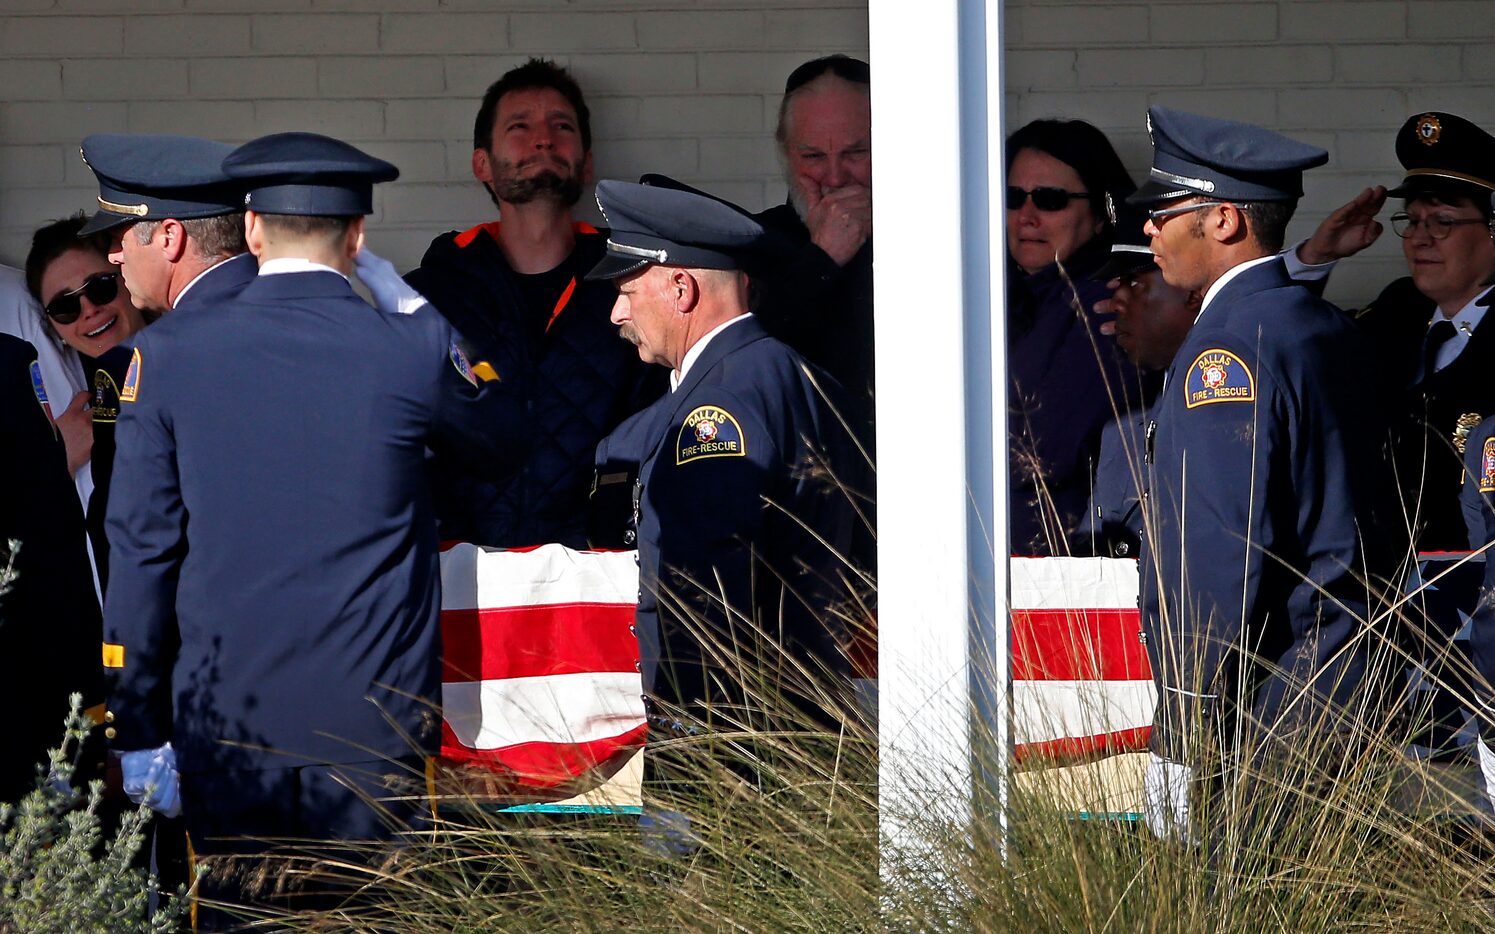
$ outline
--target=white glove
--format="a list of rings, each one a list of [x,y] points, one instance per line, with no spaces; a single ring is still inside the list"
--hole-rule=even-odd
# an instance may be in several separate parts
[[[1172,839],[1187,843],[1190,839],[1189,824],[1189,796],[1193,775],[1190,767],[1164,759],[1151,753],[1143,784],[1143,802],[1144,820],[1149,830],[1160,839]]]
[[[1486,794],[1492,806],[1495,806],[1495,750],[1481,737],[1476,743],[1478,761]]]
[[[355,271],[374,297],[376,307],[384,313],[407,315],[415,312],[428,303],[427,299],[401,278],[392,263],[374,254],[365,246],[354,255]]]
[[[169,818],[179,817],[182,812],[179,781],[174,750],[169,741],[159,748],[121,753],[120,758],[124,791],[133,802],[145,804]]]

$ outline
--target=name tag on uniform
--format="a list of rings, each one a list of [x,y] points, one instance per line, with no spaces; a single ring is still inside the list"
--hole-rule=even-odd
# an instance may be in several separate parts
[[[1190,408],[1215,403],[1255,401],[1256,395],[1254,376],[1244,362],[1231,351],[1217,348],[1204,351],[1198,355],[1190,366],[1184,385],[1186,407]]]

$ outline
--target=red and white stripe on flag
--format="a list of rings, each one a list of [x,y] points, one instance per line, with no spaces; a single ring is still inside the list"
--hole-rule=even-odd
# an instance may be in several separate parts
[[[520,792],[574,794],[601,783],[642,745],[646,734],[636,640],[632,628],[639,585],[635,552],[579,552],[554,543],[527,550],[500,550],[458,543],[441,554],[442,600],[441,620],[444,645],[442,757],[452,763],[485,766]]]
[[[1014,558],[1009,563],[1012,616],[1012,663],[1015,753],[1019,762],[1034,765],[1145,750],[1150,731],[1156,695],[1144,646],[1139,638],[1138,573],[1136,560],[1100,558]]]

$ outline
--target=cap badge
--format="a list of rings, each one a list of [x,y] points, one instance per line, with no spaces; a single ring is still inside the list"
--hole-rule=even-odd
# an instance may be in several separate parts
[[[1425,145],[1432,146],[1438,142],[1441,136],[1442,127],[1439,118],[1433,114],[1425,114],[1417,120],[1416,134],[1419,141]]]

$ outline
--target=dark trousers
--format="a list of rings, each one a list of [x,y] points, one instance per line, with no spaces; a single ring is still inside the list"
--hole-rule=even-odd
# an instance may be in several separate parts
[[[235,773],[189,773],[182,776],[183,802],[193,860],[199,869],[197,922],[199,930],[231,930],[247,916],[203,903],[209,901],[281,911],[316,910],[343,904],[366,876],[358,866],[374,866],[388,856],[400,837],[421,827],[430,814],[425,759],[408,758],[333,765],[316,765]],[[329,859],[353,866],[329,870]]]

